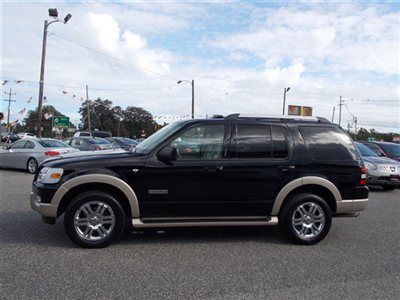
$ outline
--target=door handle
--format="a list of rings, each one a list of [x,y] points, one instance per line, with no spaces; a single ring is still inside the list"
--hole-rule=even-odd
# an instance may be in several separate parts
[[[221,172],[223,170],[223,166],[220,166],[216,167],[204,167],[204,170],[207,172],[212,173]]]
[[[279,166],[278,169],[283,172],[287,172],[287,171],[295,169],[295,166],[291,165],[289,166]]]

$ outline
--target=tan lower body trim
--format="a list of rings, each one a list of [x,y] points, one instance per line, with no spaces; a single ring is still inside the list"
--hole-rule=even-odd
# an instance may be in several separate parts
[[[336,202],[336,204],[337,208],[336,213],[349,213],[361,211],[366,209],[368,205],[368,198],[364,199],[358,199],[344,200]]]
[[[261,226],[278,225],[278,217],[272,217],[269,220],[261,221],[213,221],[206,222],[202,221],[196,222],[197,221],[183,222],[171,222],[159,223],[161,222],[153,223],[143,223],[140,218],[133,218],[132,223],[133,227],[138,228],[147,228],[170,227],[206,227],[211,226],[209,227],[228,226]]]

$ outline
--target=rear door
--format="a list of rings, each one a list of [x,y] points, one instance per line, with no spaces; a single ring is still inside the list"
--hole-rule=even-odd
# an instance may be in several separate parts
[[[292,166],[290,160],[287,128],[283,125],[256,122],[252,121],[239,121],[231,127],[233,128],[229,154],[229,159],[224,168],[225,181],[228,187],[225,191],[229,193],[229,204],[232,208],[232,212],[236,215],[245,216],[264,216],[269,214],[274,202],[276,195],[285,184],[293,179]]]

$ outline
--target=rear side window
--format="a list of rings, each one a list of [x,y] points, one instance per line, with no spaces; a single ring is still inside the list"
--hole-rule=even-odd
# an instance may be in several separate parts
[[[309,154],[313,159],[326,160],[353,160],[358,158],[357,152],[349,136],[344,133],[343,131],[336,127],[310,126],[302,126],[299,128],[302,136],[306,144]]]
[[[271,127],[267,125],[240,124],[238,123],[236,135],[233,140],[234,150],[234,157],[239,158],[271,158],[272,147],[271,142]]]

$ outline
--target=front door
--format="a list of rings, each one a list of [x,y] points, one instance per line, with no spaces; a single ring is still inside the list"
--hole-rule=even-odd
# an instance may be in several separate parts
[[[141,196],[140,207],[141,215],[145,217],[196,217],[217,216],[226,214],[226,195],[219,193],[219,186],[225,186],[223,175],[227,152],[226,136],[228,132],[228,128],[224,121],[195,125],[185,129],[168,141],[164,147],[176,147],[178,151],[178,159],[170,163],[160,162],[155,155],[146,161],[145,170],[145,181]]]

